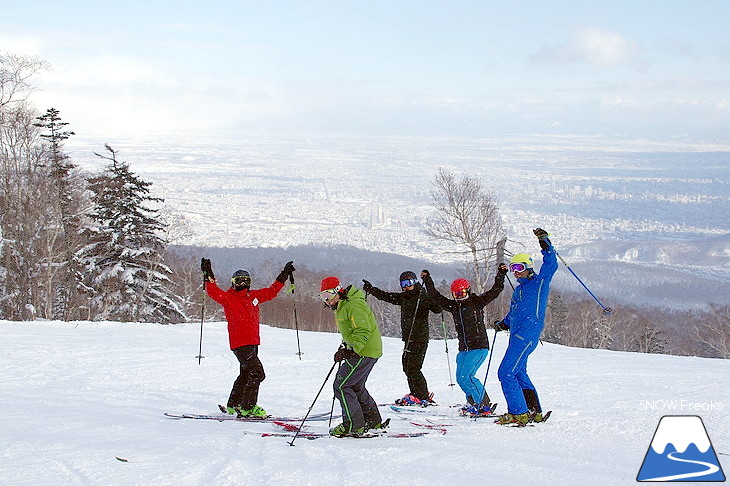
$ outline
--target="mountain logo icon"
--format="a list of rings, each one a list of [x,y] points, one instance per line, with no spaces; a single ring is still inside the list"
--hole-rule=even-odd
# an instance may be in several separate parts
[[[702,420],[699,416],[664,416],[660,420],[654,435],[636,479],[641,482],[696,481],[701,482],[722,482],[726,479]]]

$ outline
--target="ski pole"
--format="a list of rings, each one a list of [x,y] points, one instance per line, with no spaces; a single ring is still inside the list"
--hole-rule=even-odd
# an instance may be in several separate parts
[[[297,344],[298,350],[297,354],[300,360],[302,354],[300,346],[299,331],[297,313],[295,299],[295,286],[292,272],[290,273],[289,278],[291,285],[292,300],[293,306],[293,310],[296,332]]]
[[[312,410],[317,400],[321,393],[331,374],[335,367],[339,363],[335,362],[332,366],[327,375],[324,381],[307,412],[301,423],[297,429],[294,437],[289,443],[290,446],[293,446],[295,440],[298,436],[304,424]]]
[[[195,357],[199,360],[199,365],[201,365],[201,361],[204,356],[202,356],[202,346],[203,328],[204,318],[205,300],[206,296],[205,291],[205,280],[203,283],[203,295],[201,307],[201,320],[200,327],[199,350],[199,354]]]
[[[456,385],[453,382],[452,374],[450,365],[450,361],[446,331],[445,322],[443,316],[443,310],[441,314],[442,333],[443,335],[445,346],[445,350],[447,357],[447,362],[449,373],[449,382],[450,380],[449,386],[453,388]]]
[[[412,333],[414,328],[418,310],[420,303],[421,297],[421,293],[419,292],[415,308],[413,317],[410,328],[408,337],[406,341],[404,349],[404,353],[409,353],[411,352],[409,348],[411,341]]]
[[[556,250],[557,256],[570,272],[593,298],[603,310],[604,313],[608,315],[612,314],[612,309],[603,305],[600,300],[596,297],[577,275],[567,263],[559,254]]]
[[[496,342],[497,330],[495,329],[494,335],[491,347],[489,351],[489,355],[487,367],[483,384],[482,398],[483,397],[486,395],[486,385],[490,367],[493,353],[494,351],[494,346]],[[482,399],[477,407],[477,415],[474,420],[480,416],[483,405],[483,398]],[[491,410],[491,402],[489,405]]]
[[[332,401],[329,419],[328,426],[329,427],[331,427],[332,423],[333,414],[336,397],[337,396],[333,393]],[[342,362],[338,363],[338,372],[339,374],[341,364],[341,363]]]

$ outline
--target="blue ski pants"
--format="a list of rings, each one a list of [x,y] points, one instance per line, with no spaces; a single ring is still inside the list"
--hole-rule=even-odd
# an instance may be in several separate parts
[[[539,340],[539,334],[531,337],[518,332],[511,332],[508,346],[498,371],[498,375],[504,396],[507,401],[508,412],[512,414],[521,414],[528,411],[527,405],[523,390],[535,390],[535,399],[537,399],[537,393],[527,373],[527,361],[529,356],[534,350]]]
[[[489,352],[487,348],[481,349],[474,349],[466,351],[459,351],[456,357],[456,379],[458,384],[466,396],[468,402],[472,402],[479,405],[482,399],[484,391],[484,386],[480,380],[475,375],[487,357]]]

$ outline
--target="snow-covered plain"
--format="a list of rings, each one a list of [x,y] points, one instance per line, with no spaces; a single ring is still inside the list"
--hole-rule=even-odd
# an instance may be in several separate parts
[[[725,143],[711,144],[614,140],[597,137],[568,137],[546,136],[480,139],[437,137],[370,137],[322,135],[315,137],[204,137],[181,140],[107,140],[71,139],[67,147],[75,162],[85,169],[98,170],[103,163],[92,153],[102,151],[104,141],[110,143],[140,176],[153,183],[153,194],[164,198],[167,206],[189,221],[191,232],[174,243],[206,247],[281,248],[309,244],[325,246],[343,245],[443,263],[454,263],[454,245],[429,238],[423,230],[433,210],[431,194],[437,168],[478,177],[499,200],[510,252],[536,252],[532,228],[539,226],[549,230],[560,253],[590,278],[589,285],[608,288],[603,293],[606,299],[630,300],[633,304],[688,307],[730,303],[730,192],[730,149]],[[649,268],[653,278],[665,277],[649,293],[643,282]],[[615,288],[616,275],[632,288],[630,292]],[[569,291],[575,283],[565,284],[558,279],[555,285]],[[676,299],[677,294],[693,298]]]
[[[166,419],[164,412],[215,413],[217,403],[224,402],[237,372],[237,362],[228,348],[224,322],[205,323],[202,365],[197,364],[199,323],[169,326],[142,323],[90,322],[0,322],[3,350],[0,356],[0,483],[10,485],[317,485],[425,484],[434,485],[518,484],[583,485],[633,484],[662,415],[701,415],[726,475],[730,472],[729,361],[569,348],[550,344],[539,347],[530,360],[530,373],[539,389],[544,408],[555,411],[549,422],[522,429],[504,428],[485,420],[476,421],[457,417],[454,408],[439,406],[432,410],[453,416],[438,419],[449,424],[447,434],[405,439],[297,439],[292,448],[284,438],[264,438],[255,433],[273,431],[271,424]],[[258,402],[271,413],[304,416],[332,365],[332,356],[340,341],[337,334],[301,332],[302,359],[297,358],[295,331],[262,326],[261,357],[267,373]],[[408,391],[400,366],[401,340],[384,338],[384,354],[371,375],[367,386],[379,404],[393,400]],[[431,389],[442,406],[463,401],[459,387],[449,387],[449,370],[443,341],[431,340],[424,368]],[[504,412],[504,402],[495,373],[508,339],[500,333],[496,337],[487,390]],[[330,380],[312,411],[328,411],[333,401]],[[383,417],[392,417],[392,430],[417,429],[384,406]],[[452,373],[457,342],[449,341]],[[326,430],[326,422],[311,422],[313,430]]]

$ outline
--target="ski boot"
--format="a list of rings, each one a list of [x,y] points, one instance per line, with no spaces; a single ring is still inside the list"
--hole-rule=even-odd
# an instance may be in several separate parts
[[[388,426],[389,426],[390,418],[389,418],[384,421],[379,423],[374,423],[370,422],[365,424],[365,432],[381,433],[385,433]]]
[[[493,416],[493,411],[489,406],[485,405],[481,407],[473,405],[463,407],[460,411],[460,415],[474,418],[479,417],[484,417]]]
[[[553,411],[549,411],[545,413],[535,411],[531,411],[530,414],[531,419],[530,422],[536,423],[540,423],[544,422],[548,420],[552,412]]]
[[[435,401],[433,399],[434,393],[432,392],[430,393],[429,393],[427,398],[421,400],[421,406],[425,407],[428,406],[433,406],[437,405]]]
[[[394,400],[396,405],[405,406],[418,406],[425,407],[431,405],[435,405],[435,402],[432,401],[433,394],[429,394],[429,397],[424,399],[420,399],[414,395],[409,394],[402,397],[404,398]]]
[[[411,394],[408,394],[403,397],[395,400],[395,405],[406,406],[419,406],[422,404],[422,400]]]
[[[528,412],[520,414],[516,414],[506,413],[499,416],[494,422],[501,425],[515,424],[517,426],[525,426],[530,420],[530,416]]]
[[[329,435],[340,438],[345,437],[355,437],[363,435],[365,432],[365,428],[363,427],[351,430],[342,423],[334,427],[329,430]]]
[[[247,410],[241,409],[237,410],[239,418],[240,417],[253,418],[262,419],[268,416],[267,412],[261,407],[255,404],[253,407]]]

